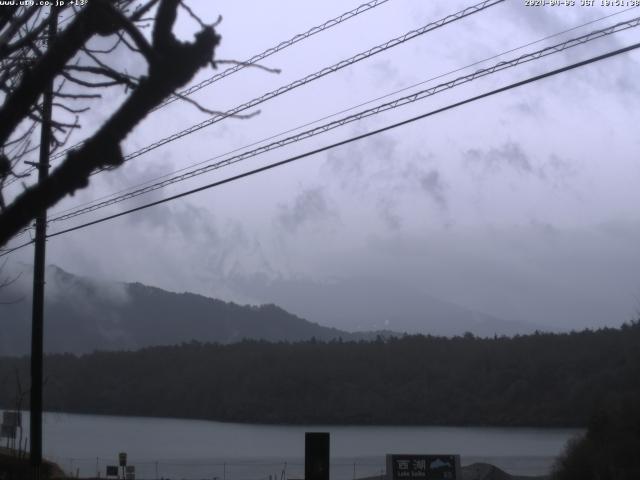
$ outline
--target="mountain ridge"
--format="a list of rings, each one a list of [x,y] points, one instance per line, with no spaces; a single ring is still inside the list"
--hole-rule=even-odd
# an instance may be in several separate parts
[[[489,325],[473,321],[477,312],[457,306],[449,307],[447,302],[420,304],[410,302],[411,298],[388,296],[388,306],[378,288],[369,294],[364,290],[356,291],[350,305],[345,304],[345,291],[330,295],[331,291],[340,291],[339,287],[317,292],[317,298],[311,299],[312,285],[286,283],[294,295],[300,294],[300,301],[312,299],[316,307],[324,305],[327,318],[344,308],[343,317],[356,316],[352,309],[354,302],[372,310],[371,317],[381,314],[401,318],[405,309],[409,318],[418,319],[417,311],[423,311],[424,329],[421,333],[402,328],[374,327],[367,330],[338,328],[300,314],[298,309],[283,308],[278,300],[257,305],[244,305],[190,292],[174,292],[137,282],[117,282],[76,275],[54,265],[48,265],[45,304],[45,352],[50,353],[89,353],[96,350],[134,350],[150,346],[173,345],[194,340],[213,343],[229,344],[246,339],[265,340],[271,342],[317,340],[372,340],[379,336],[400,336],[407,332],[446,336],[459,335],[469,332],[477,335],[512,334],[520,324],[493,318]],[[0,301],[21,298],[20,302],[0,306],[0,318],[5,319],[0,334],[0,355],[22,355],[29,352],[31,315],[30,300],[31,277],[28,273],[0,292]],[[529,325],[521,330],[534,332],[534,328]],[[394,321],[391,326],[403,327]],[[344,325],[355,326],[345,320]],[[508,325],[502,331],[500,324]]]
[[[243,305],[189,292],[176,293],[140,283],[102,282],[92,278],[77,276],[55,266],[49,266],[47,277],[47,292],[45,300],[45,351],[49,353],[89,353],[96,350],[134,350],[151,346],[180,344],[194,340],[225,344],[247,339],[274,341],[329,340],[336,339],[353,340],[373,338],[381,332],[352,333],[311,322],[290,313],[275,304]],[[23,279],[2,292],[3,299],[23,295],[22,301],[3,306],[2,312],[5,323],[0,334],[0,355],[23,355],[29,351],[30,313],[29,297],[25,298],[24,289],[29,283]]]

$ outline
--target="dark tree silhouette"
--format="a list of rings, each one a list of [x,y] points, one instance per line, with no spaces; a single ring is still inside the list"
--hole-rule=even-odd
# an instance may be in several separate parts
[[[570,441],[562,455],[557,459],[552,476],[553,480],[635,480],[640,478],[640,457],[638,453],[640,449],[640,408],[636,398],[619,401],[600,408],[592,416],[585,434]]]
[[[124,162],[120,144],[144,117],[170,95],[189,81],[198,70],[213,63],[215,49],[221,39],[212,25],[204,25],[181,0],[91,0],[76,10],[31,6],[9,6],[0,8],[0,88],[3,102],[0,108],[0,194],[8,182],[17,181],[20,174],[18,164],[38,147],[32,145],[32,138],[42,120],[42,96],[49,83],[54,80],[54,115],[51,125],[53,132],[51,146],[54,151],[63,145],[71,131],[80,126],[79,116],[88,109],[87,105],[107,88],[124,87],[130,94],[97,131],[77,148],[68,152],[46,180],[27,188],[8,204],[0,200],[0,248],[27,225],[42,211],[52,206],[64,197],[88,185],[90,174],[97,170],[117,167]],[[180,6],[200,22],[201,28],[196,34],[193,42],[182,42],[173,35],[173,28]],[[121,68],[114,67],[113,54],[124,49],[146,61],[147,71],[144,76],[132,76]],[[70,19],[53,39],[46,38],[50,15],[62,14]],[[144,35],[143,27],[153,24],[150,40]],[[94,46],[97,39],[102,43],[113,40],[107,48]]]
[[[560,427],[590,427],[590,445],[582,449],[594,461],[624,469],[639,466],[640,436],[640,347],[640,322],[621,327],[559,334],[543,333],[505,338],[407,336],[363,342],[311,340],[297,343],[252,341],[221,345],[192,342],[174,346],[151,347],[136,351],[100,352],[85,355],[49,354],[46,359],[45,405],[47,410],[82,413],[181,417],[240,422],[319,424],[473,425]],[[0,379],[14,377],[17,368],[26,384],[28,365],[26,357],[0,357]],[[4,389],[0,382],[0,406],[13,407],[16,394],[11,381]],[[589,422],[592,412],[603,412],[607,415],[596,416]],[[232,325],[232,315],[222,315]]]
[[[3,260],[5,261],[0,262],[0,291],[14,283],[19,279],[20,275],[12,275],[6,274],[5,270],[7,259]],[[18,297],[11,299],[6,299],[4,298],[0,299],[0,308],[4,305],[16,303],[22,299]]]

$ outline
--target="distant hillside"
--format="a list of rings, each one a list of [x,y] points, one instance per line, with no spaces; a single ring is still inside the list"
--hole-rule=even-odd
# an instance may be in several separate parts
[[[273,343],[249,341],[226,345],[214,345],[195,342],[178,346],[149,348],[132,352],[100,352],[79,357],[71,355],[48,355],[45,359],[45,406],[48,410],[81,413],[181,417],[256,423],[456,425],[550,426],[585,426],[592,412],[640,402],[640,322],[623,328],[565,334],[549,334],[481,339],[469,335],[453,338],[414,336],[368,342],[333,342]],[[0,408],[15,403],[16,371],[23,377],[22,385],[28,384],[28,358],[0,358]]]
[[[149,346],[173,345],[194,340],[227,344],[246,339],[275,341],[328,340],[339,338],[346,340],[375,339],[377,335],[400,335],[405,332],[446,336],[461,335],[468,332],[481,336],[509,335],[551,330],[547,327],[504,320],[455,305],[406,287],[401,294],[387,284],[374,281],[345,281],[329,284],[317,284],[304,281],[278,281],[263,285],[256,284],[244,285],[240,290],[265,300],[265,305],[240,305],[190,293],[175,293],[137,283],[110,282],[74,275],[50,264],[47,268],[45,312],[45,352],[87,353],[96,350],[138,349]],[[31,299],[32,277],[26,273],[14,284],[0,290],[0,355],[21,355],[30,352]],[[286,310],[274,304],[286,305]]]
[[[206,342],[232,343],[244,339],[261,339],[271,341],[296,341],[314,338],[321,340],[367,338],[374,334],[353,334],[333,328],[324,327],[293,315],[274,305],[244,306],[189,293],[174,293],[136,283],[131,284],[103,282],[73,275],[55,266],[47,268],[45,350],[51,352],[87,353],[96,350],[136,349],[148,346],[172,345],[195,340]],[[11,302],[0,306],[0,355],[22,355],[29,351],[30,342],[31,306],[29,300],[30,279],[23,279],[0,292],[0,301]]]
[[[432,296],[419,285],[409,284],[398,285],[390,280],[377,278],[343,278],[328,282],[316,282],[303,279],[269,280],[261,276],[232,280],[236,289],[262,301],[274,302],[289,311],[315,322],[351,331],[368,331],[386,329],[401,332],[449,336],[462,335],[467,332],[480,336],[528,334],[537,331],[557,331],[558,329],[544,324],[543,318],[538,324],[504,319]]]

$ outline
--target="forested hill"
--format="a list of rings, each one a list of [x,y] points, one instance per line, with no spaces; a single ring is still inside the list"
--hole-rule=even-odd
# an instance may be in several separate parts
[[[273,304],[257,306],[235,304],[191,293],[175,293],[137,283],[124,283],[108,282],[76,276],[54,266],[48,266],[45,335],[45,351],[52,353],[87,353],[97,350],[130,350],[159,345],[171,345],[196,339],[205,342],[233,343],[246,338],[274,341],[299,341],[314,338],[326,340],[341,337],[345,339],[375,338],[376,333],[364,332],[354,334],[308,321],[292,314]],[[29,283],[26,277],[0,290],[0,355],[22,355],[30,352],[31,305],[29,299]]]
[[[566,334],[539,334],[510,338],[478,339],[470,335],[452,338],[413,336],[370,342],[336,342],[272,343],[250,341],[229,345],[191,343],[170,347],[155,347],[132,352],[101,352],[80,356],[67,354],[46,356],[45,407],[49,410],[88,413],[186,417],[244,422],[283,423],[388,424],[584,426],[593,411],[611,404],[640,401],[640,323],[617,328]],[[14,401],[15,368],[21,372],[25,386],[28,369],[27,359],[5,358],[0,360],[0,401],[5,408]]]
[[[146,347],[176,344],[196,340],[203,342],[232,343],[247,339],[275,341],[304,341],[313,338],[326,341],[341,338],[345,341],[375,339],[378,334],[385,336],[407,332],[454,336],[468,331],[478,335],[529,333],[537,329],[548,331],[544,326],[503,320],[416,292],[402,296],[390,292],[387,284],[356,282],[360,289],[354,289],[354,284],[341,282],[323,286],[292,281],[257,295],[268,303],[260,305],[243,305],[188,292],[178,293],[138,283],[118,282],[72,274],[54,265],[49,265],[46,270],[44,351],[48,353],[66,353],[83,354],[98,350],[134,350]],[[16,281],[0,289],[0,356],[20,356],[30,352],[32,271],[27,265],[13,272],[3,272]],[[305,312],[306,306],[315,314],[313,320],[290,312]],[[278,298],[295,307],[290,311],[281,307]],[[289,297],[278,295],[285,288]],[[400,329],[395,332],[388,330],[389,325]],[[287,302],[293,296],[297,302]]]

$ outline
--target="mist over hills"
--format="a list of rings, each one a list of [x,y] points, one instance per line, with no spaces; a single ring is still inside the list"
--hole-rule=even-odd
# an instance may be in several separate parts
[[[346,332],[312,323],[295,316],[272,304],[257,306],[243,306],[190,293],[175,293],[137,283],[105,282],[73,275],[55,266],[48,266],[46,293],[45,351],[53,353],[87,353],[96,350],[129,350],[158,345],[172,345],[195,340],[207,342],[230,343],[245,339],[260,339],[270,341],[298,341],[313,338],[327,340],[335,338],[353,339],[357,337]],[[30,340],[31,304],[27,293],[31,279],[21,278],[19,282],[2,292],[2,300],[21,300],[1,306],[2,327],[0,331],[0,355],[22,355],[29,351]]]
[[[274,284],[262,293],[294,306],[297,314],[307,305],[313,311],[327,313],[324,321],[319,313],[310,321],[293,314],[272,303],[257,306],[236,304],[191,293],[175,293],[137,283],[110,282],[77,276],[55,266],[49,266],[47,270],[45,312],[45,351],[51,353],[87,353],[97,350],[133,350],[150,346],[179,344],[193,340],[226,344],[248,339],[272,341],[330,340],[341,338],[346,341],[374,339],[378,335],[400,335],[405,332],[441,335],[460,335],[467,331],[479,335],[526,333],[535,330],[535,326],[504,321],[425,296],[384,294],[384,286],[370,290],[328,284],[323,289],[302,281]],[[0,291],[0,320],[0,355],[21,355],[29,352],[31,315],[30,295],[32,278],[27,274]],[[362,308],[369,309],[372,318],[388,318],[391,322],[364,323]],[[371,329],[363,330],[363,323]]]
[[[389,280],[370,278],[348,278],[330,282],[316,282],[302,279],[288,280],[267,280],[263,277],[234,279],[236,289],[262,301],[274,302],[288,311],[320,324],[353,331],[370,331],[382,329],[413,334],[427,334],[443,336],[463,335],[466,331],[481,336],[528,334],[537,331],[559,331],[547,325],[506,320],[447,301],[425,293],[419,286],[408,283],[399,285]]]

